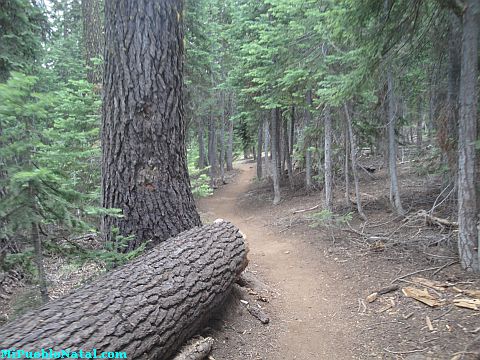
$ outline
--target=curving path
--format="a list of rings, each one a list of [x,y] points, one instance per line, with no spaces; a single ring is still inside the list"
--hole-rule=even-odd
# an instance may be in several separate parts
[[[336,263],[325,258],[319,251],[314,249],[308,242],[314,240],[306,238],[301,235],[293,236],[279,234],[266,225],[265,210],[270,209],[270,205],[259,210],[245,207],[241,200],[248,191],[252,179],[256,176],[252,164],[238,164],[241,173],[232,182],[216,192],[214,196],[199,201],[200,210],[210,218],[223,218],[234,223],[247,235],[250,249],[250,261],[257,265],[264,277],[266,282],[273,285],[280,295],[279,300],[274,301],[274,318],[282,323],[282,331],[274,335],[278,349],[269,360],[359,359],[354,354],[357,337],[355,315],[357,307],[348,296],[349,291],[353,285],[345,269]]]

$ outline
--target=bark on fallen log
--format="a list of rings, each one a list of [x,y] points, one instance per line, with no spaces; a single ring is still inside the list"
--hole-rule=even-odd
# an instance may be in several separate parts
[[[0,349],[23,349],[29,351],[39,351],[43,348],[58,351],[64,349],[81,350],[97,349],[97,351],[126,352],[129,359],[169,359],[184,342],[194,335],[226,297],[237,278],[247,265],[247,249],[242,235],[232,224],[222,221],[187,231],[157,246],[151,251],[128,264],[107,274],[91,284],[81,288],[71,295],[49,303],[0,328]]]

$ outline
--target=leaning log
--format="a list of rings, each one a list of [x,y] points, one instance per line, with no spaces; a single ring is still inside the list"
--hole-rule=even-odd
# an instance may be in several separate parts
[[[196,333],[225,298],[240,274],[247,265],[245,241],[238,229],[228,222],[221,222],[194,228],[166,241],[139,258],[109,273],[66,297],[48,303],[37,310],[31,312],[0,328],[0,349],[22,349],[28,351],[54,350],[89,351],[95,348],[97,352],[123,352],[131,359],[169,359],[181,345]]]

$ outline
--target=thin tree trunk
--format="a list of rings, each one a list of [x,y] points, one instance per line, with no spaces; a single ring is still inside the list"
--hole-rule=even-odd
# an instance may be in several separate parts
[[[220,144],[220,159],[219,163],[220,169],[220,173],[221,183],[225,185],[225,107],[224,94],[222,94],[222,116],[221,123]]]
[[[416,135],[416,144],[417,150],[421,150],[423,141],[423,117],[422,102],[422,98],[418,98],[417,116]]]
[[[397,170],[397,154],[395,130],[396,121],[393,76],[390,67],[387,68],[387,84],[388,88],[387,92],[388,110],[387,126],[388,140],[388,150],[390,181],[390,202],[392,206],[399,215],[403,215],[404,211],[402,206],[398,181]]]
[[[348,124],[346,124],[345,131],[345,143],[344,141],[345,149],[345,159],[344,163],[345,183],[345,197],[346,203],[349,209],[351,209],[352,205],[350,199],[350,185],[349,164],[349,132]]]
[[[234,126],[232,118],[233,110],[232,100],[230,100],[229,102],[230,112],[229,110],[228,131],[228,142],[226,158],[227,158],[226,164],[227,166],[227,171],[229,171],[233,170],[233,144]]]
[[[272,149],[272,172],[274,195],[273,204],[276,205],[280,202],[281,198],[280,191],[280,178],[278,162],[279,162],[278,141],[278,130],[279,124],[278,113],[278,109],[272,109],[271,118],[271,125],[272,129],[271,133]]]
[[[43,303],[45,303],[49,301],[48,291],[45,271],[44,268],[43,256],[42,245],[38,229],[38,225],[36,222],[32,222],[31,227],[31,234],[33,245],[34,245],[35,259],[36,264],[38,273],[39,285],[41,296]]]
[[[170,0],[160,0],[156,2],[139,2],[132,0],[105,1],[105,33],[106,41],[103,98],[102,145],[102,207],[109,209],[121,209],[124,217],[104,216],[101,230],[106,242],[115,242],[114,228],[118,229],[118,235],[134,237],[128,244],[127,250],[131,250],[150,239],[154,242],[161,242],[185,230],[202,224],[191,192],[186,160],[185,129],[183,102],[183,58],[184,54],[183,17],[177,15],[183,13],[183,2]]]
[[[435,120],[437,100],[436,87],[436,77],[437,79],[436,68],[432,69],[432,73],[430,87],[429,109],[428,120],[429,120],[427,125],[428,131],[428,142],[430,143],[432,142],[433,134],[435,127]]]
[[[209,129],[208,138],[208,147],[209,171],[210,179],[212,188],[215,187],[215,179],[217,175],[218,160],[217,157],[217,145],[216,124],[215,119],[213,115],[211,115],[209,120],[208,131]]]
[[[261,122],[258,126],[257,135],[258,133],[257,144],[257,152],[258,150],[257,157],[257,179],[259,180],[263,178],[262,163],[262,156],[263,136],[263,125]]]
[[[290,154],[292,157],[294,152],[295,136],[295,114],[296,116],[295,110],[295,106],[292,106],[291,111],[290,131],[289,141],[290,147]]]
[[[286,118],[283,123],[284,131],[283,130],[284,136],[284,156],[286,160],[288,176],[289,184],[290,188],[293,189],[293,167],[292,160],[290,152],[290,144],[289,139],[288,122]]]
[[[344,108],[346,116],[348,128],[348,133],[350,141],[351,163],[355,189],[357,206],[357,210],[360,216],[364,220],[366,220],[366,217],[362,207],[361,200],[358,175],[357,165],[356,158],[356,151],[355,140],[353,130],[352,122],[348,108],[347,104],[344,102]]]
[[[324,162],[325,172],[324,174],[325,178],[325,185],[324,189],[325,193],[325,208],[329,211],[333,211],[333,181],[332,158],[332,121],[331,114],[329,106],[326,106],[324,110],[324,117],[325,139],[324,152],[325,150],[325,158]]]
[[[310,190],[312,186],[312,153],[310,149],[311,145],[309,139],[309,134],[305,135],[311,125],[312,121],[311,106],[312,108],[312,91],[308,89],[306,97],[305,120],[306,132],[304,128],[304,146],[306,150],[305,157],[305,166],[306,174],[305,183],[307,190]]]
[[[205,153],[205,142],[204,138],[205,134],[204,125],[203,119],[199,117],[198,120],[198,140],[199,154],[198,167],[199,169],[203,169],[207,165],[207,161]]]
[[[286,148],[284,132],[284,121],[283,116],[280,116],[278,120],[280,122],[277,124],[278,128],[278,144],[280,163],[280,169],[281,179],[283,180],[285,176],[285,170],[286,154],[285,152]]]
[[[265,177],[269,176],[271,167],[269,153],[270,136],[269,127],[268,117],[264,116],[263,124],[264,132],[264,148],[265,168]]]
[[[460,83],[460,120],[458,144],[459,148],[458,169],[458,212],[459,234],[458,242],[460,259],[462,267],[469,271],[480,272],[480,259],[479,234],[477,228],[476,160],[477,120],[477,100],[478,52],[480,5],[478,0],[467,0],[467,6],[463,15],[462,60]]]
[[[446,153],[448,160],[448,166],[450,170],[450,174],[455,180],[455,184],[457,181],[457,173],[456,168],[458,148],[456,143],[458,138],[459,101],[459,93],[461,69],[461,57],[462,39],[461,22],[457,15],[452,12],[449,16],[450,20],[449,41],[448,54],[449,52],[447,99],[447,136]]]
[[[281,118],[280,109],[276,108],[278,109],[275,109],[276,113],[276,122],[275,131],[276,135],[274,143],[275,152],[277,157],[277,172],[279,175],[279,182],[282,180],[283,176],[283,171],[282,173],[283,167],[282,163],[283,161],[282,151],[281,145],[282,141],[281,132],[282,127],[281,124]],[[272,140],[273,142],[273,138],[272,136]]]

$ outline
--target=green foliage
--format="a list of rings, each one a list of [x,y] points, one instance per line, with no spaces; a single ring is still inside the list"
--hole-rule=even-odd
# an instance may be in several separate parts
[[[311,221],[310,227],[331,226],[339,226],[347,223],[352,220],[352,214],[351,212],[341,215],[336,214],[326,209],[321,211],[314,213],[307,218]]]
[[[13,73],[6,84],[0,84],[0,127],[3,131],[0,136],[2,167],[2,173],[9,175],[0,179],[0,185],[6,194],[0,206],[0,220],[6,224],[2,229],[2,237],[11,237],[27,231],[32,224],[61,226],[74,230],[82,230],[88,227],[82,220],[82,209],[85,205],[92,204],[92,197],[84,194],[98,184],[98,172],[96,162],[90,160],[98,157],[98,147],[95,142],[98,137],[98,118],[96,114],[99,104],[85,89],[85,83],[69,83],[65,89],[49,93],[37,93],[35,89],[39,78]]]
[[[36,268],[33,259],[33,252],[29,249],[22,252],[18,253],[7,254],[2,265],[2,270],[7,271],[14,268],[20,268],[24,270],[28,274],[33,276],[36,272]]]
[[[34,67],[34,62],[39,58],[42,47],[41,42],[48,32],[48,25],[47,20],[42,8],[35,1],[25,0],[2,0],[0,3],[0,82],[6,81],[11,71],[22,71],[31,73]]]
[[[193,195],[199,198],[204,197],[206,197],[212,195],[213,191],[211,187],[210,186],[210,177],[206,174],[195,174],[193,171],[191,181],[192,191]]]

